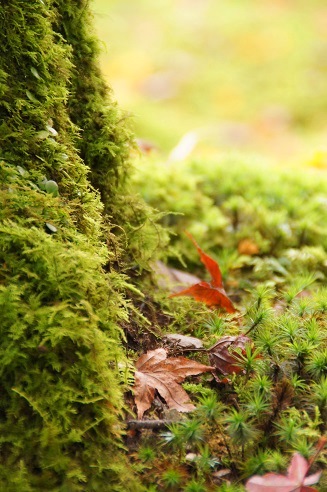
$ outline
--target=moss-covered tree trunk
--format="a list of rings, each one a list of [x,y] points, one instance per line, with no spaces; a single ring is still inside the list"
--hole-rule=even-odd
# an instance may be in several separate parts
[[[124,297],[125,279],[106,267],[117,253],[107,248],[104,235],[109,221],[103,217],[104,206],[108,213],[126,174],[126,160],[129,136],[116,106],[109,100],[97,66],[97,45],[90,33],[90,14],[87,0],[3,0],[0,5],[0,34],[1,44],[0,73],[0,383],[0,438],[1,442],[0,489],[8,492],[35,491],[137,491],[139,486],[132,476],[121,447],[121,416],[123,405],[118,363],[125,361],[120,342],[119,321],[127,319]]]
[[[78,147],[84,162],[92,171],[90,178],[92,185],[101,192],[101,196],[107,212],[112,213],[112,204],[118,194],[118,190],[124,183],[128,168],[128,155],[131,142],[130,134],[126,128],[126,118],[113,101],[108,99],[108,88],[103,79],[97,62],[99,51],[98,40],[93,36],[92,21],[86,0],[70,2],[63,0],[58,0],[56,4],[59,12],[55,28],[71,47],[71,62],[72,62],[70,95],[68,101],[68,110],[71,121],[83,130],[82,137],[78,142]]]

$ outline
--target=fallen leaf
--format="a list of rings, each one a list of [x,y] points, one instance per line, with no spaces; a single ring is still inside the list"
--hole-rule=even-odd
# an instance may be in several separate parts
[[[165,336],[164,335],[163,339],[175,347],[180,348],[186,349],[189,348],[193,348],[198,349],[203,347],[203,342],[199,339],[195,337],[187,336],[179,334],[169,334]]]
[[[53,136],[57,136],[58,134],[58,132],[50,125],[46,125],[46,127],[47,131],[53,135]]]
[[[183,381],[185,377],[210,371],[214,368],[183,357],[173,358],[167,358],[167,351],[161,347],[157,349],[150,351],[140,357],[136,363],[135,382],[134,388],[135,400],[138,412],[138,418],[141,419],[145,411],[150,408],[154,398],[156,389],[166,402],[169,408],[173,408],[181,412],[188,412],[194,410],[194,406],[190,401],[189,396],[179,384]]]
[[[203,302],[210,307],[223,308],[229,313],[233,313],[237,311],[228,297],[223,286],[222,275],[218,263],[204,252],[195,241],[191,234],[187,232],[186,233],[197,249],[200,256],[200,259],[211,276],[211,283],[202,281],[188,288],[176,293],[172,294],[168,297],[187,296],[193,297],[195,300]]]
[[[251,342],[251,339],[243,335],[237,336],[225,336],[219,339],[208,351],[210,363],[215,366],[216,370],[217,370],[224,375],[228,375],[234,373],[238,374],[244,369],[239,365],[240,359],[237,349],[245,350],[245,345]]]
[[[193,462],[197,460],[200,455],[195,453],[187,453],[184,459],[187,461]]]
[[[25,91],[25,92],[29,100],[35,103],[39,103],[38,99],[28,90]]]
[[[162,261],[158,260],[151,265],[152,269],[156,276],[156,280],[159,287],[165,289],[171,289],[175,292],[179,292],[182,288],[181,285],[191,285],[197,282],[202,281],[196,276],[180,270],[168,267]]]
[[[31,67],[30,70],[33,75],[38,79],[40,80],[41,78],[39,74],[35,68],[33,67]]]
[[[217,479],[217,478],[221,478],[230,474],[231,474],[231,470],[229,469],[222,469],[212,473],[212,476]]]
[[[286,476],[274,473],[268,473],[262,476],[255,475],[248,480],[246,484],[246,490],[249,492],[317,492],[317,490],[309,486],[319,481],[322,472],[317,472],[307,477],[306,476],[309,469],[309,464],[307,460],[297,452],[292,456],[292,460],[287,472]]]

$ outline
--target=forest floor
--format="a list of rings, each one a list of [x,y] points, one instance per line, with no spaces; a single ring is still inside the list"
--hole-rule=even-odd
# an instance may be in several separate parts
[[[327,453],[323,449],[327,423],[327,220],[327,177],[326,122],[327,91],[325,81],[327,11],[323,1],[301,2],[294,7],[293,2],[267,1],[222,2],[181,0],[177,2],[113,1],[106,15],[106,2],[98,0],[93,4],[99,37],[110,47],[102,56],[103,70],[121,106],[132,113],[140,152],[135,154],[131,193],[140,195],[158,214],[142,226],[144,234],[134,246],[144,253],[144,265],[131,265],[138,289],[133,301],[140,315],[138,321],[123,324],[128,352],[132,361],[131,391],[125,396],[130,412],[126,442],[135,469],[148,491],[212,492],[269,491],[265,473],[274,472],[278,481],[290,465],[300,468],[301,483],[286,483],[289,492],[305,485],[305,474],[326,469]],[[253,489],[248,479],[263,474],[262,484]],[[316,490],[327,490],[327,475],[323,473]],[[150,274],[146,269],[147,259],[154,257]],[[163,230],[170,232],[170,243],[165,243]]]

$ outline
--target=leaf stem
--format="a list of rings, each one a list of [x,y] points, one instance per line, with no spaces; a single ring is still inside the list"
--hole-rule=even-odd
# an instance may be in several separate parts
[[[246,336],[261,322],[261,319],[259,319],[255,321],[251,326],[243,335]]]

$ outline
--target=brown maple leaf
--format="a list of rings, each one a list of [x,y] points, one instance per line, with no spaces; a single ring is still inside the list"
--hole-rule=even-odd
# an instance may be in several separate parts
[[[138,418],[141,419],[145,411],[150,408],[155,395],[156,390],[166,402],[169,408],[175,409],[181,412],[187,412],[192,411],[195,407],[190,401],[189,396],[179,384],[183,381],[186,376],[195,375],[213,370],[214,368],[183,357],[171,358],[167,358],[167,351],[161,347],[157,349],[150,351],[140,357],[136,363],[135,382],[134,388],[135,400],[138,412]]]
[[[237,336],[225,336],[219,339],[208,351],[210,363],[223,375],[228,375],[234,373],[238,374],[243,370],[240,364],[240,360],[239,349],[242,353],[245,349],[245,345],[251,342],[251,339],[243,335]]]
[[[222,275],[218,263],[203,251],[196,242],[190,233],[186,232],[186,233],[197,249],[200,256],[200,259],[211,276],[211,281],[209,282],[202,281],[194,285],[179,292],[170,295],[169,297],[186,296],[193,297],[195,300],[200,301],[211,307],[222,308],[230,313],[234,313],[237,311],[228,297],[223,286]]]

